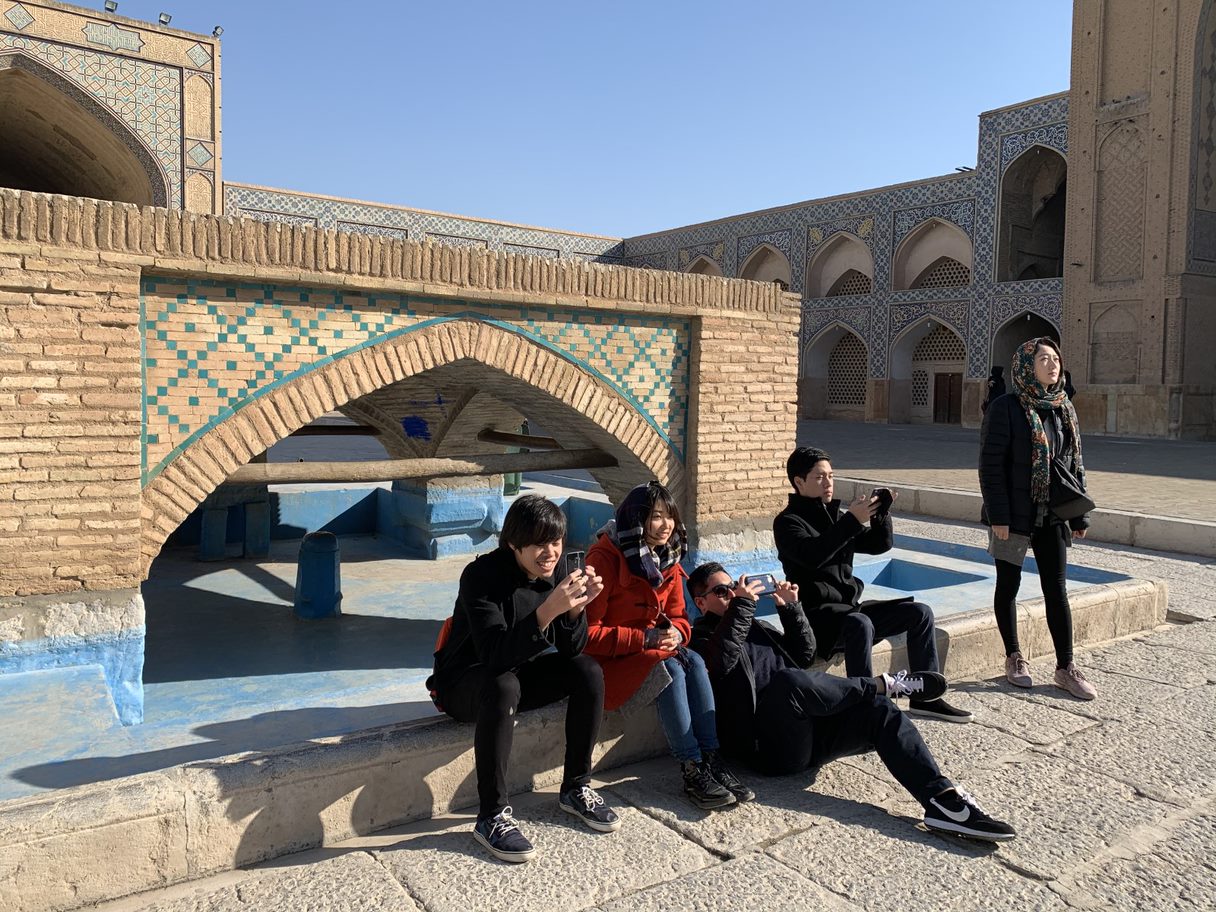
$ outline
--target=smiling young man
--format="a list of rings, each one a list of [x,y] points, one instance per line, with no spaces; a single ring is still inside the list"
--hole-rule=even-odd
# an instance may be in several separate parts
[[[908,661],[913,668],[939,672],[933,613],[929,606],[910,598],[861,602],[864,583],[853,575],[854,553],[881,554],[893,548],[893,528],[890,514],[879,497],[863,495],[845,507],[834,495],[834,472],[827,452],[811,447],[798,447],[787,460],[787,475],[794,490],[785,509],[774,520],[774,541],[786,576],[800,587],[808,619],[817,639],[820,653],[824,658],[842,649],[848,677],[871,677],[873,642],[905,633]],[[951,722],[970,723],[974,716],[939,699],[910,701],[909,713]]]
[[[939,697],[946,687],[942,675],[932,672],[846,678],[807,669],[815,658],[815,637],[798,601],[798,586],[780,582],[774,594],[782,631],[755,618],[758,583],[735,582],[719,563],[699,566],[689,577],[689,589],[702,615],[693,626],[692,647],[704,657],[714,692],[723,751],[769,775],[783,775],[817,768],[834,759],[874,750],[900,784],[925,807],[924,822],[929,829],[994,842],[1015,838],[1013,827],[986,814],[970,795],[943,776],[914,724],[892,704],[892,697],[915,695]]]
[[[520,831],[507,802],[506,779],[517,712],[534,709],[568,697],[565,726],[566,744],[564,773],[558,805],[599,832],[618,830],[621,820],[589,785],[592,757],[603,712],[604,680],[599,664],[583,652],[588,636],[585,608],[602,590],[602,581],[591,566],[573,572],[555,585],[553,579],[566,531],[565,516],[557,505],[535,494],[517,498],[505,516],[498,549],[473,560],[462,573],[449,639],[435,654],[434,672],[427,683],[442,710],[460,722],[475,722],[474,749],[480,808],[473,837],[498,859],[523,863],[534,855],[533,847]]]

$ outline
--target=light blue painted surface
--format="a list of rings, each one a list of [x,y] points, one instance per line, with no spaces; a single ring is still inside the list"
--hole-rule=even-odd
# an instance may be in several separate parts
[[[439,624],[452,612],[458,579],[469,556],[435,561],[405,559],[400,544],[388,538],[368,535],[342,537],[343,616],[305,622],[292,616],[297,542],[273,542],[270,561],[197,562],[192,548],[169,549],[159,557],[143,590],[147,618],[144,725],[123,727],[107,707],[105,677],[98,666],[35,673],[67,676],[44,686],[26,675],[0,677],[0,745],[22,744],[21,752],[0,752],[0,800],[246,751],[255,751],[435,714],[424,687]],[[995,570],[983,550],[897,536],[897,548],[885,556],[857,558],[858,576],[926,587],[909,592],[867,585],[866,597],[883,598],[907,594],[922,596],[939,618],[963,611],[990,609]],[[722,561],[732,574],[781,571],[770,552]],[[1070,589],[1124,578],[1099,571],[1070,567]],[[939,570],[978,578],[956,586],[940,586]],[[1026,597],[1037,596],[1038,582],[1028,566],[1021,590]],[[575,516],[586,506],[555,496]],[[602,503],[586,511],[602,515],[611,508]],[[891,565],[892,561],[924,567],[914,570]],[[23,707],[22,712],[3,712],[6,705]],[[32,726],[30,712],[47,723]],[[767,599],[760,613],[773,612]]]
[[[103,675],[112,699],[111,715],[116,714],[123,724],[130,725],[143,721],[144,697],[142,681],[144,658],[145,628],[139,627],[120,632],[86,637],[79,636],[44,638],[0,644],[0,679],[8,686],[7,676],[58,669],[94,667]]]

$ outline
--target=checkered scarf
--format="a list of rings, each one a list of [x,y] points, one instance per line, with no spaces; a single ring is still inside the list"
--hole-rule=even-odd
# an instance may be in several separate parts
[[[657,588],[663,583],[663,572],[687,556],[687,533],[683,524],[677,525],[667,543],[653,548],[645,542],[645,524],[655,501],[653,489],[665,490],[657,481],[633,488],[616,510],[615,517],[603,530],[621,551],[632,574],[648,581],[652,588]]]
[[[1078,422],[1074,407],[1065,392],[1061,366],[1061,379],[1048,390],[1036,379],[1034,370],[1035,354],[1041,341],[1037,338],[1025,342],[1015,353],[1011,370],[1015,392],[1026,414],[1031,434],[1032,460],[1031,496],[1035,503],[1048,503],[1050,496],[1050,453],[1047,436],[1038,409],[1061,409],[1066,437],[1063,448],[1072,445],[1075,465],[1081,467],[1081,445]]]

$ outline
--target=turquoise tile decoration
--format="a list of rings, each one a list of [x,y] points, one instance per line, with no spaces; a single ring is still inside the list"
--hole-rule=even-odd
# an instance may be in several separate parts
[[[181,280],[149,276],[141,284],[142,329],[145,347],[143,481],[146,485],[197,438],[261,396],[320,367],[359,350],[433,324],[454,319],[479,319],[526,337],[602,379],[628,400],[682,459],[685,444],[689,393],[689,324],[684,318],[638,316],[513,305],[441,301],[381,294],[366,298],[348,292],[250,284],[222,285],[206,280]],[[189,424],[182,421],[186,408],[205,415]]]

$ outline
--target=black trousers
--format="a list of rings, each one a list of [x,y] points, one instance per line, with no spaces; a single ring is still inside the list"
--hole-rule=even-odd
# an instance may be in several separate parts
[[[1066,667],[1073,659],[1073,633],[1070,607],[1066,590],[1067,552],[1072,533],[1066,523],[1052,522],[1035,529],[1029,541],[1035,558],[1046,608],[1046,620],[1056,654],[1057,667]],[[1007,655],[1020,651],[1017,629],[1016,599],[1020,587],[1022,567],[999,559],[995,561],[997,576],[994,600],[995,616]]]
[[[843,678],[825,673],[786,668],[776,673],[758,696],[756,723],[760,770],[771,775],[782,775],[819,767],[832,760],[875,750],[894,778],[917,800],[927,806],[930,799],[953,787],[951,781],[943,776],[915,726],[886,696],[877,694],[875,678]]]
[[[569,697],[565,722],[566,745],[562,791],[590,782],[592,755],[603,713],[604,685],[602,667],[588,655],[569,657],[550,653],[538,657],[515,670],[493,675],[483,666],[475,666],[439,695],[445,711],[459,722],[475,722],[474,749],[480,807],[479,820],[497,815],[508,803],[506,775],[512,748],[516,712],[532,710]]]
[[[865,601],[860,607],[846,614],[824,615],[826,619],[839,625],[837,637],[832,642],[836,643],[833,651],[844,651],[846,675],[850,677],[868,677],[873,675],[872,652],[874,643],[902,633],[906,635],[906,647],[910,669],[914,671],[939,671],[933,611],[928,605],[914,601],[892,601]],[[834,606],[826,605],[814,611],[831,612]]]

